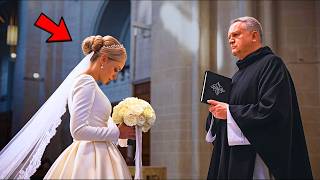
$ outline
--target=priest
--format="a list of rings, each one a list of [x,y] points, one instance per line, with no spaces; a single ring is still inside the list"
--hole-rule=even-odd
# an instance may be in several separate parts
[[[238,66],[238,70],[232,78],[232,87],[230,93],[229,104],[212,100],[208,100],[210,112],[206,124],[207,133],[206,140],[214,144],[213,152],[208,174],[208,179],[290,179],[294,178],[303,179],[312,179],[312,174],[296,94],[293,82],[287,69],[281,58],[275,55],[269,47],[262,47],[262,29],[260,24],[254,17],[241,17],[232,21],[228,32],[228,38],[232,53],[235,56],[239,59],[236,64]]]

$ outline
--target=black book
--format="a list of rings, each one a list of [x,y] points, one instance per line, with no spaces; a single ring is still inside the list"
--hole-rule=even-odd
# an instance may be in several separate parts
[[[202,90],[200,100],[203,103],[209,104],[206,101],[211,99],[216,100],[222,102],[228,103],[229,99],[229,96],[231,88],[231,84],[232,80],[230,78],[214,73],[210,71],[206,71],[204,75],[204,78]]]

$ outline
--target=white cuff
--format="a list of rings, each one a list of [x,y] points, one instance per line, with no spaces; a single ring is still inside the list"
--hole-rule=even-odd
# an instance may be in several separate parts
[[[128,140],[129,139],[118,139],[118,145],[121,147],[128,147],[128,142],[127,144]]]
[[[116,124],[113,121],[111,117],[110,116],[107,122],[108,128],[110,128],[112,132],[111,134],[110,132],[110,138],[112,139],[111,141],[115,144],[119,143],[118,142],[119,137],[120,135],[120,131]]]
[[[250,143],[247,139],[243,134],[241,130],[238,126],[235,121],[231,115],[229,108],[229,106],[227,106],[227,134],[228,142],[229,146],[240,145],[250,145]]]

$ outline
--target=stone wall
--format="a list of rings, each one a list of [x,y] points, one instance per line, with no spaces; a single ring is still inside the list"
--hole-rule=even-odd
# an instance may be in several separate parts
[[[276,51],[284,60],[290,72],[294,82],[297,93],[301,115],[309,153],[309,157],[311,162],[314,178],[316,179],[320,178],[320,96],[319,92],[320,84],[320,55],[319,38],[320,30],[319,26],[320,22],[320,5],[318,1],[282,1],[277,2],[278,14],[278,18],[275,24],[277,32],[277,47]]]

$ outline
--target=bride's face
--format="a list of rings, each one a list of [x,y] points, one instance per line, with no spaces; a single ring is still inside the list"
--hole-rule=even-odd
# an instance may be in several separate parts
[[[117,79],[117,74],[121,71],[125,64],[125,60],[120,61],[112,60],[105,58],[106,59],[103,64],[103,67],[100,72],[100,80],[103,84],[107,84],[113,80]]]

